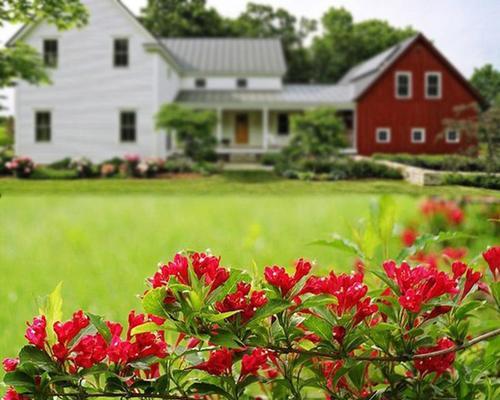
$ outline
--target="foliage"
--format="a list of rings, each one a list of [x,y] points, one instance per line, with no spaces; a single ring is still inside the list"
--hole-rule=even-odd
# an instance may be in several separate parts
[[[303,161],[321,162],[329,160],[338,153],[340,149],[346,145],[346,130],[342,121],[336,114],[334,109],[327,107],[323,107],[306,111],[304,114],[293,116],[291,121],[293,134],[288,145],[282,151],[283,156],[288,164]]]
[[[500,175],[478,175],[450,174],[445,177],[444,183],[448,185],[457,185],[477,187],[496,190],[500,190]]]
[[[12,172],[12,174],[18,178],[26,178],[30,177],[34,170],[35,166],[31,158],[23,156],[16,156],[10,161],[5,164],[6,168]]]
[[[215,149],[217,142],[213,133],[215,128],[217,118],[214,112],[210,111],[197,111],[174,104],[164,104],[156,116],[156,124],[158,129],[173,130],[176,132],[177,138],[184,148],[185,155],[193,160],[197,162],[208,161],[212,161],[216,158]]]
[[[351,67],[416,34],[415,30],[410,27],[401,29],[390,26],[386,21],[374,20],[368,20],[357,23],[354,22],[351,13],[345,9],[332,7],[322,16],[323,35],[316,37],[312,45],[313,69],[314,80],[320,82],[337,82]]]
[[[55,161],[47,165],[48,168],[53,169],[59,170],[70,169],[70,167],[72,160],[70,157],[65,157],[65,158]]]
[[[51,24],[56,25],[58,29],[68,29],[75,26],[82,26],[87,22],[88,16],[86,10],[78,0],[63,0],[53,1],[31,0],[7,0],[0,3],[0,27],[5,23],[31,23],[38,20],[44,20]],[[41,58],[36,50],[23,43],[19,43],[11,47],[0,50],[0,87],[10,86],[18,79],[22,79],[32,84],[45,83],[49,82],[49,77],[43,65]]]
[[[79,178],[89,178],[95,175],[94,172],[94,168],[92,162],[88,159],[84,157],[78,157],[80,158],[76,158],[72,159],[70,165],[69,163],[69,168],[75,170]]]
[[[489,170],[500,172],[500,163],[498,163],[493,166],[489,165],[486,159],[478,157],[472,157],[456,155],[417,155],[402,153],[397,154],[375,154],[373,157],[378,160],[386,160],[422,168],[440,171],[452,171],[475,172],[486,172]]]
[[[30,177],[30,179],[37,180],[61,180],[76,179],[79,177],[76,170],[62,169],[55,169],[48,167],[43,167],[39,166],[34,169],[33,173]]]
[[[479,68],[475,68],[472,76],[470,80],[471,82],[490,105],[499,102],[497,105],[500,105],[500,75],[500,71],[496,70],[491,64],[487,64]]]
[[[5,175],[10,173],[10,171],[7,167],[7,163],[8,163],[13,160],[14,155],[12,150],[4,148],[5,149],[0,149],[0,175]]]
[[[62,302],[59,285],[45,300],[38,316],[29,324],[25,336],[29,344],[20,349],[18,357],[4,360],[4,381],[9,387],[6,400],[47,399],[54,397],[150,397],[191,399],[201,396],[234,400],[249,398],[257,390],[263,390],[274,399],[304,399],[311,393],[321,393],[330,398],[404,398],[413,399],[459,396],[461,382],[474,382],[467,389],[472,398],[485,393],[492,394],[486,399],[494,399],[499,386],[495,374],[499,353],[483,343],[467,353],[467,348],[498,335],[500,330],[493,330],[475,339],[470,338],[470,318],[475,311],[498,310],[500,292],[497,281],[500,265],[500,247],[492,247],[482,254],[491,272],[481,273],[474,267],[457,261],[441,271],[423,263],[415,267],[405,262],[384,261],[380,267],[375,246],[385,249],[394,227],[394,210],[391,199],[385,197],[372,211],[369,228],[372,234],[357,242],[339,238],[322,244],[354,253],[362,259],[357,272],[346,274],[332,271],[323,277],[311,273],[314,265],[305,259],[297,260],[293,274],[278,266],[265,267],[263,278],[258,281],[244,272],[222,266],[220,258],[207,253],[185,252],[178,254],[147,280],[149,287],[141,298],[144,314],[129,312],[127,330],[120,324],[79,309],[68,321],[62,321]],[[366,283],[372,275],[377,278],[371,291]],[[439,236],[425,239],[427,245],[440,241]]]

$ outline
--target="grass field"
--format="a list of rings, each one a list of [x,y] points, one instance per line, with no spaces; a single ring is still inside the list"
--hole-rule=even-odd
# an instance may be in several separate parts
[[[416,205],[422,195],[496,194],[492,192],[453,187],[420,189],[400,182],[355,182],[317,183],[285,181],[263,174],[241,174],[234,173],[209,178],[156,181],[19,181],[0,178],[0,272],[2,279],[0,294],[0,358],[10,355],[23,343],[24,323],[37,312],[36,298],[49,292],[58,282],[64,281],[65,315],[80,307],[121,321],[129,308],[140,307],[135,295],[144,290],[144,278],[153,274],[159,261],[167,261],[178,249],[212,249],[214,253],[223,255],[223,262],[231,267],[252,269],[254,264],[260,269],[272,262],[287,265],[300,256],[316,259],[323,266],[347,270],[351,268],[352,260],[341,253],[308,245],[312,240],[323,238],[331,232],[347,233],[349,224],[368,214],[370,203],[382,193],[394,193],[398,208],[398,215],[403,218],[416,213]]]

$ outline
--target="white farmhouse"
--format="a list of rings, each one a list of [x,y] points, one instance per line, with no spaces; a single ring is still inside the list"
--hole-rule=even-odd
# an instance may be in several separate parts
[[[50,69],[52,84],[41,86],[20,82],[16,88],[15,103],[16,136],[15,151],[19,154],[31,156],[36,162],[47,163],[66,157],[85,156],[96,162],[130,153],[136,153],[144,157],[154,156],[165,157],[176,150],[175,137],[155,129],[154,117],[162,103],[175,102],[200,109],[205,108],[217,111],[218,121],[216,132],[219,154],[259,154],[277,149],[287,141],[290,133],[289,115],[308,107],[333,104],[344,110],[353,110],[348,86],[284,85],[282,78],[287,70],[280,39],[158,39],[149,33],[119,0],[82,0],[90,14],[89,23],[83,28],[60,32],[53,26],[43,22],[25,26],[10,40],[9,45],[21,39],[39,51]]]

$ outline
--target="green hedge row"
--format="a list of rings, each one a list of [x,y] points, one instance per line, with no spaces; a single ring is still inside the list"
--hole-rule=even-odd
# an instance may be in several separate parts
[[[450,174],[445,177],[444,183],[450,185],[457,185],[466,186],[477,187],[496,190],[500,190],[500,176],[494,175],[480,175],[466,174],[468,175],[460,174]]]

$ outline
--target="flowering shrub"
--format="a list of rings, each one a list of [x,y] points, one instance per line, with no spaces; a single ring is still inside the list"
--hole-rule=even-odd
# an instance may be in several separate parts
[[[19,178],[28,178],[34,172],[35,166],[31,158],[23,156],[17,156],[19,157],[14,157],[11,161],[6,163],[7,169],[11,171],[13,175]]]
[[[88,178],[93,176],[93,167],[92,163],[89,159],[82,157],[71,159],[70,168],[76,171],[79,178]]]
[[[113,164],[109,163],[105,163],[101,165],[100,169],[100,173],[103,178],[109,178],[113,176],[117,173],[117,167]]]
[[[124,175],[129,176],[147,178],[152,178],[156,176],[160,171],[164,163],[163,159],[155,158],[147,158],[142,161],[140,156],[135,154],[129,154],[124,156],[124,162],[122,165],[122,170]]]
[[[67,322],[61,319],[60,285],[47,299],[38,316],[28,323],[25,336],[28,343],[15,358],[3,360],[5,383],[9,388],[3,400],[104,397],[183,399],[221,398],[233,400],[257,398],[290,399],[317,398],[338,399],[375,399],[472,398],[488,392],[492,400],[498,383],[495,367],[498,357],[490,354],[491,368],[487,368],[487,347],[478,344],[500,334],[500,328],[471,338],[470,316],[480,309],[483,316],[500,311],[500,246],[488,248],[472,265],[457,260],[447,269],[441,270],[427,264],[388,260],[377,266],[360,250],[357,272],[317,275],[314,263],[299,258],[292,273],[277,265],[265,267],[262,280],[250,277],[247,273],[222,266],[220,258],[207,253],[186,252],[175,255],[172,261],[161,265],[147,281],[148,287],[141,297],[144,313],[129,312],[127,327],[79,309]],[[466,365],[471,360],[479,361],[474,369]],[[475,345],[474,352],[459,353]],[[336,241],[336,246],[355,247]]]

